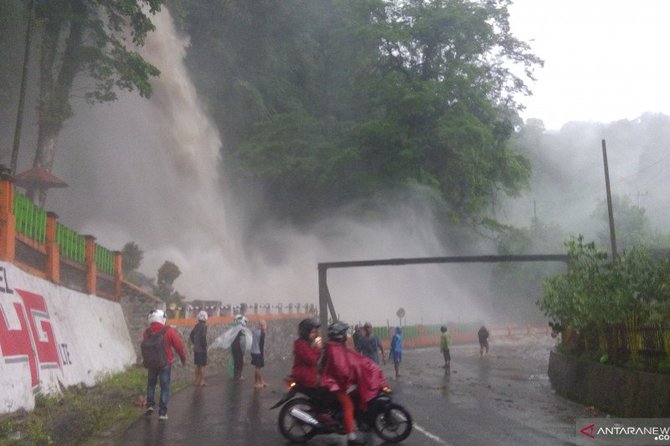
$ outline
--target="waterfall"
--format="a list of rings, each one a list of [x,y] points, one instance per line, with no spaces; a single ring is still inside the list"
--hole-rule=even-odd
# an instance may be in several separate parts
[[[237,197],[229,196],[224,179],[219,177],[222,145],[221,137],[204,110],[184,63],[189,40],[178,34],[166,8],[153,19],[157,30],[149,35],[141,53],[161,70],[161,76],[152,82],[154,93],[150,101],[130,93],[120,94],[117,102],[90,107],[82,102],[76,105],[74,117],[60,136],[55,169],[71,186],[51,194],[47,206],[61,216],[61,221],[82,233],[96,234],[101,245],[118,250],[128,241],[135,241],[146,254],[140,270],[153,278],[165,259],[174,262],[182,272],[174,287],[189,299],[219,300],[225,303],[318,303],[317,262],[399,257],[439,256],[448,254],[437,239],[431,207],[417,196],[410,201],[395,204],[375,223],[334,216],[301,234],[286,226],[272,226],[251,237],[254,246],[243,246],[244,214]],[[478,318],[482,314],[471,294],[483,294],[484,290],[472,291],[473,283],[485,288],[487,273],[475,272],[476,282],[464,280],[472,270],[453,266],[392,267],[331,271],[328,278],[336,309],[342,317],[354,321],[367,319],[379,324],[395,320],[396,309],[403,305],[410,323]]]

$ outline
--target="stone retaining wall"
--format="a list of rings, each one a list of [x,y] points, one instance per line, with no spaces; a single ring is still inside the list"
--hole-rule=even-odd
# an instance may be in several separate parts
[[[147,327],[147,317],[151,310],[158,308],[165,310],[165,303],[159,299],[143,290],[127,282],[123,282],[121,294],[119,301],[122,308],[128,329],[138,359],[140,355],[140,344],[143,332]]]
[[[624,368],[587,361],[553,351],[550,355],[548,374],[554,389],[559,395],[586,405],[593,406],[617,416],[639,418],[670,417],[670,376],[661,374],[642,372]]]

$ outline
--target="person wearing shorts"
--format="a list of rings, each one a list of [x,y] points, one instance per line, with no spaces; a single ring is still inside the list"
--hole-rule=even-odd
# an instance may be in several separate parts
[[[205,386],[204,373],[207,362],[207,327],[206,323],[208,318],[208,313],[202,309],[197,316],[197,323],[192,330],[189,336],[190,341],[193,347],[194,355],[194,363],[196,367],[195,372],[195,386]]]
[[[267,384],[262,377],[261,370],[264,366],[264,350],[265,336],[267,329],[267,324],[265,320],[260,320],[257,327],[253,330],[252,334],[251,359],[251,363],[255,368],[255,381],[254,388],[258,389],[267,387]]]

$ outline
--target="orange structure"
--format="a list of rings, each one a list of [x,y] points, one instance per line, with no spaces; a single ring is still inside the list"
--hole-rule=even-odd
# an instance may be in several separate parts
[[[17,217],[15,213],[15,204],[16,194],[12,177],[7,174],[0,174],[0,260],[11,263],[31,274],[73,289],[117,301],[119,300],[123,282],[121,253],[117,251],[108,251],[96,244],[94,235],[84,236],[84,251],[82,261],[73,260],[62,255],[59,237],[59,227],[58,216],[52,212],[46,212],[46,219],[35,222],[38,227],[36,232],[44,237],[31,237],[17,231]],[[103,251],[113,266],[103,273],[98,266],[98,260],[96,255],[98,251]],[[67,230],[76,235],[73,230]]]

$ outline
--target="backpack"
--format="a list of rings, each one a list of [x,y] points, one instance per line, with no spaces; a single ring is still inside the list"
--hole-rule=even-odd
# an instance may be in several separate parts
[[[169,327],[165,326],[159,333],[152,333],[147,328],[146,335],[141,344],[141,351],[143,359],[143,364],[145,368],[152,369],[161,369],[168,365],[168,361],[164,336]]]

